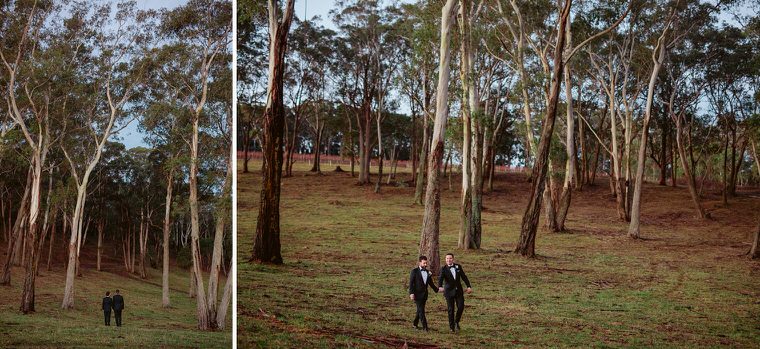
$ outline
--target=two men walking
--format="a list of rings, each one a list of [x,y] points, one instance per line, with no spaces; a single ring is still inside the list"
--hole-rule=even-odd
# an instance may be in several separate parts
[[[104,313],[105,323],[106,326],[110,326],[111,315],[111,311],[113,310],[115,317],[117,327],[121,327],[122,323],[122,312],[125,306],[124,299],[120,294],[120,292],[117,288],[113,297],[110,296],[110,291],[106,291],[106,295],[103,299],[102,304],[102,309]]]
[[[415,318],[413,322],[413,327],[419,330],[418,323],[422,323],[422,330],[428,331],[428,327],[425,312],[425,306],[428,294],[427,287],[429,287],[437,293],[443,291],[447,304],[449,326],[451,332],[457,332],[461,329],[459,325],[464,308],[464,293],[471,293],[472,289],[469,281],[461,265],[454,263],[454,255],[450,253],[446,255],[446,264],[442,266],[439,276],[439,287],[437,287],[433,281],[433,274],[427,270],[427,265],[428,261],[426,256],[420,256],[418,262],[418,267],[413,269],[410,273],[409,288],[409,294],[411,299],[415,302],[417,310]],[[463,288],[462,281],[468,288]]]

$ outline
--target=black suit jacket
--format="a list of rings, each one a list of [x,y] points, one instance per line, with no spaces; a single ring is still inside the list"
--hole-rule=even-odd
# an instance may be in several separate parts
[[[422,300],[426,300],[428,295],[427,287],[429,286],[431,288],[437,293],[438,289],[433,281],[433,275],[428,270],[427,282],[424,281],[422,275],[421,271],[419,267],[418,267],[411,270],[410,274],[409,287],[409,294],[415,294],[415,301]]]
[[[117,294],[113,296],[113,309],[119,311],[124,309],[125,307],[124,300],[122,296]]]
[[[452,274],[449,267],[445,264],[442,266],[439,278],[439,285],[443,285],[444,291],[444,295],[447,299],[463,293],[462,280],[468,288],[471,287],[470,283],[461,265],[454,263],[453,265],[456,269],[456,279]]]
[[[107,296],[108,297],[104,297],[102,303],[102,310],[108,312],[110,312],[112,308],[113,304],[113,302],[112,298]]]

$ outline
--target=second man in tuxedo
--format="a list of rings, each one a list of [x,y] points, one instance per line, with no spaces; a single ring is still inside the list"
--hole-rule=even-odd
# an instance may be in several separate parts
[[[439,290],[433,282],[433,276],[431,272],[427,270],[427,265],[428,261],[426,256],[420,256],[418,262],[418,267],[411,270],[409,284],[409,295],[416,305],[416,316],[413,322],[414,328],[419,329],[418,324],[420,321],[422,324],[422,328],[424,331],[428,331],[428,326],[425,313],[425,306],[428,295],[427,287],[431,288],[437,293]]]
[[[113,307],[115,315],[116,325],[117,327],[121,327],[122,323],[122,312],[125,306],[123,297],[120,295],[120,291],[117,289],[114,296],[113,297]]]
[[[439,285],[443,286],[444,296],[446,300],[448,313],[449,324],[451,332],[458,332],[460,329],[459,323],[464,309],[464,293],[471,293],[472,291],[470,283],[461,265],[454,263],[454,255],[450,253],[445,256],[446,264],[442,266],[439,278]],[[464,282],[467,287],[465,290],[461,283]],[[455,316],[454,307],[456,305],[456,314]]]

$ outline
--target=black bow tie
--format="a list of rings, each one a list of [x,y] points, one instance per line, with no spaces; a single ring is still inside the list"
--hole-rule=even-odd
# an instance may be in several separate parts
[[[429,271],[425,268],[421,268],[421,271]]]
[[[456,268],[454,267],[456,266],[453,265],[449,266],[449,268]]]

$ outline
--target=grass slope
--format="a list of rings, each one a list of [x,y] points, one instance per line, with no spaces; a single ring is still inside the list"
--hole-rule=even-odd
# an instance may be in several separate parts
[[[161,270],[149,269],[149,278],[144,280],[118,272],[124,267],[117,264],[107,265],[107,271],[97,272],[94,267],[83,268],[83,276],[75,280],[75,310],[60,310],[65,280],[65,271],[61,262],[51,272],[41,271],[41,276],[36,279],[36,313],[24,315],[18,311],[22,286],[24,270],[18,266],[13,268],[11,287],[0,287],[0,348],[39,347],[104,348],[108,347],[125,348],[230,348],[232,343],[230,314],[225,331],[205,332],[197,330],[195,313],[196,301],[188,297],[189,272],[174,267],[170,275],[172,309],[162,309]],[[121,290],[126,306],[123,315],[123,327],[117,328],[112,314],[111,327],[104,326],[101,302],[106,290],[113,292],[117,288]]]
[[[606,178],[597,179],[597,185],[574,194],[567,224],[569,233],[548,233],[542,226],[537,237],[538,258],[530,260],[513,254],[530,185],[521,174],[498,174],[494,192],[484,195],[482,250],[476,251],[456,250],[459,221],[459,179],[453,178],[454,190],[448,191],[448,180],[442,180],[441,255],[452,250],[467,272],[475,292],[467,296],[461,334],[449,335],[445,301],[440,294],[432,294],[427,309],[431,332],[427,334],[410,329],[415,310],[406,292],[409,270],[415,266],[423,208],[412,204],[413,187],[383,186],[381,194],[373,194],[373,186],[357,186],[348,173],[325,172],[324,177],[310,174],[302,163],[293,177],[284,179],[281,200],[283,267],[248,263],[258,211],[260,172],[238,175],[238,344],[242,347],[282,348],[380,347],[391,346],[463,348],[538,347],[760,347],[760,264],[742,256],[749,250],[750,234],[756,225],[760,200],[747,194],[730,201],[729,207],[721,207],[718,195],[705,198],[714,220],[697,220],[686,189],[646,185],[643,192],[642,240],[634,241],[626,237],[627,223],[616,220],[615,199],[610,196]]]

